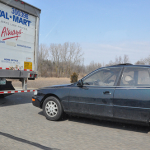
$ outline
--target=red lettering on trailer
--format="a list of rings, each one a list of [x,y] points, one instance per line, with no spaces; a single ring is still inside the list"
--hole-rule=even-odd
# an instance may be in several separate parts
[[[21,32],[21,28],[19,31],[15,30],[9,30],[8,28],[4,27],[2,31],[1,36],[2,37],[13,35],[12,37],[5,38],[2,40],[7,40],[12,38],[16,38],[17,41],[19,36],[20,38],[19,34],[20,35],[24,32]]]

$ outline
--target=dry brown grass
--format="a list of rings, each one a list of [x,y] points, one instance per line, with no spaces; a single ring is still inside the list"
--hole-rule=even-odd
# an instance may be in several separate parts
[[[40,77],[34,80],[28,80],[28,88],[38,88],[54,85],[65,84],[69,84],[70,82],[70,78],[46,78]],[[22,83],[20,81],[16,80],[12,80],[12,83],[14,87],[18,87],[17,88],[22,86]]]

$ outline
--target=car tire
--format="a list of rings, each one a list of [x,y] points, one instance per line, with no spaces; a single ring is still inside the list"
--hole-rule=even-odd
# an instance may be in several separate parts
[[[56,97],[50,96],[51,97],[46,98],[43,104],[43,111],[46,118],[47,119],[52,121],[56,121],[61,119],[63,115],[63,109],[60,102]]]

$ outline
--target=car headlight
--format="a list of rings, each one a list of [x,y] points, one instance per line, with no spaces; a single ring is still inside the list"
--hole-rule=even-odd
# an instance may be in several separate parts
[[[37,95],[38,91],[36,89],[34,92],[34,95]]]

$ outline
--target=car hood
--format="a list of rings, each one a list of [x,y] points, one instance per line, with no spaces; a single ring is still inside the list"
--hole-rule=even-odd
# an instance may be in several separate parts
[[[61,85],[54,85],[46,87],[40,88],[41,89],[45,89],[56,88],[60,88],[67,87],[72,85],[74,84],[63,84]]]

